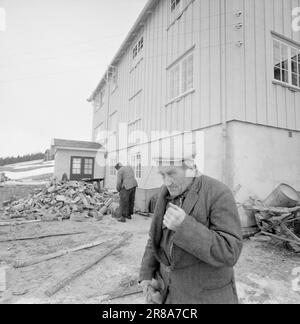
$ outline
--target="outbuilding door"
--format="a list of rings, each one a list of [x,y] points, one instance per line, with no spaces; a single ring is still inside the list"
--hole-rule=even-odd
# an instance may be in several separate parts
[[[71,163],[70,180],[90,179],[94,178],[94,158],[88,157],[71,157]]]

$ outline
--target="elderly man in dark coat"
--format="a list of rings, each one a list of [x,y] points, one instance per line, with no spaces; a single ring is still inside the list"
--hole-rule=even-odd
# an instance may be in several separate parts
[[[165,184],[162,189],[157,203],[150,231],[150,236],[142,262],[140,274],[140,283],[144,290],[148,303],[179,304],[234,304],[238,303],[233,266],[238,262],[242,247],[242,237],[240,220],[233,194],[223,183],[204,175],[200,175],[192,159],[183,161],[182,166],[161,167],[160,170]]]
[[[117,183],[116,188],[120,195],[120,213],[118,221],[122,222],[126,222],[126,219],[131,219],[134,211],[134,206],[136,189],[138,185],[135,176],[133,168],[130,166],[124,166],[119,162],[115,167],[118,172],[117,177]]]

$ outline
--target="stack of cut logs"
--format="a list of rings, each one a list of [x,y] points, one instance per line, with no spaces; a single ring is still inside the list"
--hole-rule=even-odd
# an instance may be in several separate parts
[[[81,221],[88,217],[92,217],[97,220],[101,220],[106,213],[116,211],[119,205],[119,200],[118,195],[107,191],[97,192],[93,184],[82,182],[73,181],[67,182],[61,182],[53,181],[41,190],[36,191],[27,198],[12,202],[4,210],[4,214],[12,219],[17,219],[22,218],[28,220],[34,220],[51,221],[69,219],[76,221]]]

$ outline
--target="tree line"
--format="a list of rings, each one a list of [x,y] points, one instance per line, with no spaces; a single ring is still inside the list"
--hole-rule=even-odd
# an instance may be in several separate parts
[[[16,163],[27,162],[36,160],[40,160],[45,158],[45,154],[43,153],[35,153],[31,154],[28,154],[20,156],[21,155],[19,155],[15,157],[9,157],[1,158],[0,156],[0,166],[3,166]]]

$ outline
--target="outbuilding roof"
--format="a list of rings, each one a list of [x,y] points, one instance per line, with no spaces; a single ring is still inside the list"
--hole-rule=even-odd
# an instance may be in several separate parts
[[[70,148],[79,149],[98,150],[102,148],[102,145],[98,144],[100,143],[92,142],[80,141],[61,139],[53,139],[52,142],[52,147],[57,148]]]
[[[110,66],[117,66],[121,59],[133,42],[140,32],[144,25],[147,19],[152,13],[159,1],[160,0],[148,0],[148,1],[140,14],[137,19],[135,23],[129,32],[111,63],[106,71],[103,76],[97,87],[92,94],[88,100],[89,102],[93,101],[96,96],[104,85],[106,81],[106,77],[110,70]]]

